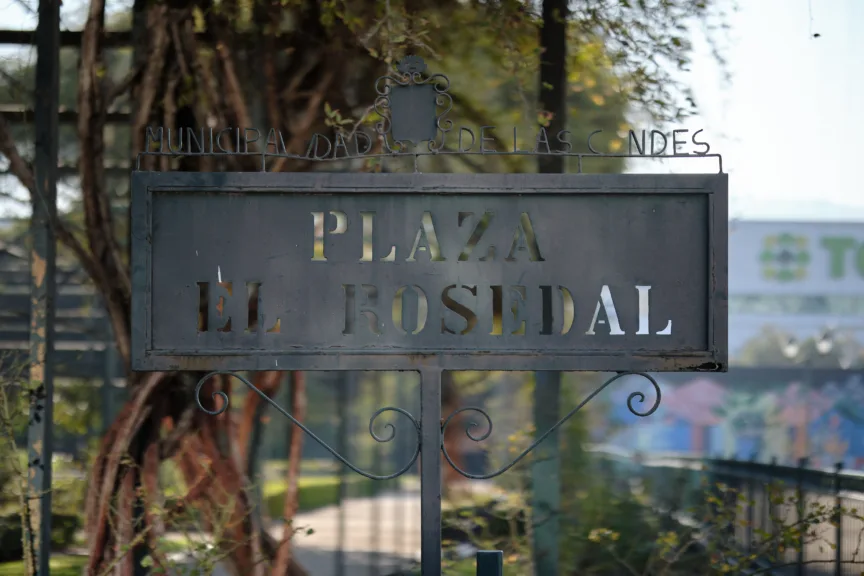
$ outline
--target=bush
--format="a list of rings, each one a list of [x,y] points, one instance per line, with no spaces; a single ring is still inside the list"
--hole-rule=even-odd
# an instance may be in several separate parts
[[[459,505],[442,511],[442,539],[446,545],[458,543],[483,543],[484,547],[495,549],[509,548],[508,543],[514,539],[526,535],[526,511],[524,507],[506,501],[487,500]]]
[[[14,561],[23,559],[21,519],[19,514],[11,514],[0,517],[0,562]],[[73,544],[75,534],[81,525],[81,520],[77,515],[56,514],[52,515],[52,550],[64,550]]]
[[[80,576],[83,572],[85,566],[87,562],[87,556],[75,556],[53,555],[50,559],[50,570],[51,576]],[[0,564],[0,576],[26,576],[26,572],[22,560],[5,563]]]
[[[298,512],[305,512],[332,505],[338,504],[339,498],[339,478],[333,476],[300,478],[298,489]],[[262,508],[270,518],[277,519],[283,517],[286,485],[283,481],[266,483],[263,492],[263,499]],[[345,479],[347,484],[349,497],[367,497],[377,494],[385,488],[384,483],[360,477],[349,477]]]

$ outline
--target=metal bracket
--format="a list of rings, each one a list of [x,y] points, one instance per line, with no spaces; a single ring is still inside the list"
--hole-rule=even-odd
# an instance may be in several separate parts
[[[291,414],[242,375],[232,371],[213,371],[202,377],[197,384],[195,391],[195,397],[200,409],[206,413],[215,416],[223,413],[229,408],[229,398],[224,391],[218,390],[211,393],[213,401],[218,396],[222,398],[221,406],[213,411],[203,406],[201,399],[201,392],[204,384],[216,375],[228,375],[238,379],[249,389],[257,394],[272,407],[289,419],[312,439],[333,455],[337,459],[355,472],[367,478],[374,480],[387,480],[399,477],[409,470],[415,463],[420,453],[420,424],[409,412],[401,408],[389,406],[377,410],[370,419],[369,426],[370,435],[379,443],[386,443],[392,441],[396,436],[395,427],[391,422],[384,425],[390,432],[385,436],[380,436],[374,432],[374,424],[376,419],[385,412],[395,412],[403,415],[411,421],[417,434],[417,444],[412,456],[407,464],[395,473],[387,475],[375,475],[358,468],[320,438],[302,423],[295,418]]]
[[[659,384],[651,375],[641,372],[623,372],[615,375],[598,387],[581,402],[508,464],[491,473],[478,475],[468,473],[454,463],[442,442],[441,449],[447,461],[455,470],[466,478],[480,480],[490,479],[500,475],[509,470],[537,447],[551,434],[576,414],[596,396],[614,382],[626,376],[634,375],[643,377],[649,381],[654,388],[656,395],[654,401],[646,411],[637,410],[633,405],[634,400],[644,404],[646,396],[643,392],[637,391],[630,394],[627,399],[627,406],[630,412],[639,417],[645,417],[654,413],[660,405],[661,399],[661,390]],[[476,436],[471,432],[479,425],[475,422],[468,422],[465,432],[469,439],[475,442],[480,442],[485,440],[491,435],[493,426],[492,419],[485,410],[477,407],[465,407],[455,411],[446,419],[442,428],[442,439],[444,431],[451,420],[459,414],[465,412],[474,412],[480,414],[486,421],[488,427],[483,434]]]

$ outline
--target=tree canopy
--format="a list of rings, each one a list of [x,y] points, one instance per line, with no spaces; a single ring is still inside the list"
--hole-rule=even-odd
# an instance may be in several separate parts
[[[454,107],[449,117],[458,125],[517,126],[525,135],[550,122],[549,113],[538,106],[540,53],[541,3],[529,0],[198,0],[189,3],[134,0],[130,13],[106,18],[106,0],[90,0],[77,53],[64,49],[60,102],[75,112],[74,123],[61,128],[61,157],[76,169],[69,181],[70,209],[52,224],[59,242],[79,260],[103,296],[121,357],[129,366],[131,286],[128,264],[128,179],[123,172],[145,145],[145,126],[158,125],[174,129],[205,127],[271,127],[281,130],[288,151],[303,155],[313,134],[342,126],[363,128],[374,124],[375,81],[405,54],[423,55],[432,71],[450,75]],[[179,504],[198,506],[206,518],[226,509],[230,516],[224,551],[237,574],[263,574],[266,560],[271,574],[304,573],[291,559],[289,537],[277,542],[262,532],[253,512],[245,474],[258,395],[249,395],[238,418],[212,419],[198,411],[193,395],[197,375],[129,373],[131,398],[107,433],[92,471],[86,508],[90,570],[99,571],[118,562],[124,575],[133,568],[124,551],[146,547],[165,530],[165,517],[152,512],[161,502],[158,477],[160,463],[171,458],[178,463],[190,491]],[[681,119],[694,110],[696,104],[679,73],[691,66],[691,33],[699,26],[716,27],[724,21],[723,9],[710,0],[585,0],[573,4],[567,23],[567,126],[577,143],[595,129],[605,130],[593,143],[600,151],[617,152],[625,146],[629,112],[639,110],[660,123]],[[38,196],[31,165],[33,144],[28,127],[0,116],[0,149],[12,174],[35,202]],[[30,106],[34,68],[21,62],[7,65],[0,77],[0,103]],[[198,170],[258,170],[246,157],[177,159],[147,157],[143,168]],[[440,170],[534,171],[534,165],[520,157],[499,157],[480,164],[464,158],[438,159]],[[277,373],[256,373],[255,384],[267,394],[275,394],[282,377]],[[128,22],[128,48],[108,42],[109,32]],[[311,170],[311,162],[279,160],[270,170]],[[214,377],[204,391],[231,394],[231,381]],[[620,172],[624,162],[612,160],[594,169]],[[142,522],[132,522],[138,497],[144,501]],[[302,406],[306,401],[296,392],[291,403]],[[164,562],[150,546],[154,563]]]

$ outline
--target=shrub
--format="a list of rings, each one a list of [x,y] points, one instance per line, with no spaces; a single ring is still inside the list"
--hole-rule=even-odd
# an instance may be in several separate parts
[[[339,478],[334,476],[314,477],[300,478],[298,489],[298,512],[305,512],[332,505],[338,504],[339,498]],[[284,512],[285,494],[286,487],[283,481],[265,483],[263,494],[263,501],[262,508],[272,519],[281,518]],[[367,497],[377,494],[385,488],[384,483],[360,477],[352,476],[345,479],[348,486],[348,497]]]
[[[0,516],[0,562],[23,560],[21,518],[18,513]],[[75,534],[81,525],[81,520],[77,515],[56,514],[52,515],[52,550],[66,550],[73,542]]]

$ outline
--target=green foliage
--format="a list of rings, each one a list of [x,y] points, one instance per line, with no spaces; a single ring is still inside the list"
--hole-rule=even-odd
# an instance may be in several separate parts
[[[339,498],[339,477],[326,476],[324,477],[301,477],[298,482],[298,512],[305,512],[332,505],[337,505]],[[271,519],[278,519],[283,517],[286,487],[285,482],[280,480],[266,483],[263,488],[263,509]],[[372,496],[380,491],[384,487],[383,483],[352,475],[346,477],[348,488],[349,497],[365,497]]]
[[[50,573],[54,576],[79,576],[82,574],[87,562],[87,556],[57,555],[53,555],[50,560]],[[26,576],[26,571],[22,561],[14,561],[8,562],[0,563],[0,576]]]
[[[5,562],[23,559],[21,524],[21,516],[16,512],[12,514],[0,516],[0,562]],[[52,518],[52,550],[63,551],[73,544],[75,534],[82,524],[82,520],[77,514],[61,514],[53,513]]]

